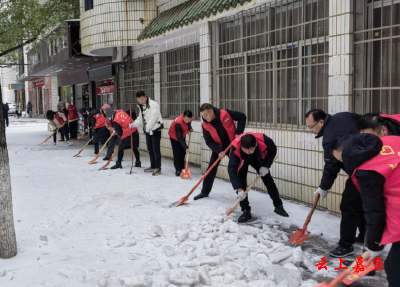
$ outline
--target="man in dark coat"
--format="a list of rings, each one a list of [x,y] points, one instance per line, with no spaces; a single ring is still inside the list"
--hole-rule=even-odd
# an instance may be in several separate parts
[[[8,128],[9,124],[9,120],[8,115],[9,107],[7,103],[3,103],[2,105],[3,111],[3,115],[5,122],[5,123]]]
[[[289,216],[283,207],[283,204],[280,198],[278,190],[269,171],[277,153],[277,148],[272,139],[261,133],[244,133],[233,141],[229,159],[228,169],[229,175],[233,188],[238,194],[238,198],[243,198],[240,203],[243,213],[239,218],[238,222],[242,223],[247,221],[252,218],[251,213],[251,209],[248,198],[248,196],[243,195],[247,187],[247,177],[249,165],[253,167],[258,173],[262,174],[262,180],[267,189],[268,193],[272,200],[275,208],[274,212],[282,216],[287,217]]]
[[[360,116],[356,114],[345,112],[336,114],[332,116],[319,109],[315,109],[310,111],[305,115],[306,119],[306,124],[309,130],[316,135],[316,139],[323,137],[322,143],[324,151],[324,159],[325,163],[324,167],[323,174],[319,188],[316,190],[315,195],[319,193],[322,201],[326,198],[338,174],[343,167],[342,163],[333,158],[331,154],[331,146],[336,137],[343,134],[358,134],[357,123]],[[340,207],[342,216],[340,228],[340,239],[337,248],[329,253],[333,257],[343,257],[355,254],[353,244],[356,242],[363,243],[365,234],[365,221],[362,206],[361,197],[350,177],[346,182]],[[360,233],[356,238],[357,226]],[[349,173],[344,169],[345,172]]]
[[[202,129],[204,139],[207,145],[212,151],[208,169],[220,158],[223,159],[229,152],[226,155],[224,152],[236,137],[244,132],[246,121],[246,115],[240,112],[223,109],[214,108],[211,104],[205,103],[199,108],[203,119]],[[219,162],[211,171],[204,180],[201,193],[194,197],[194,201],[206,197],[210,194],[219,164]],[[233,122],[237,120],[237,129]]]

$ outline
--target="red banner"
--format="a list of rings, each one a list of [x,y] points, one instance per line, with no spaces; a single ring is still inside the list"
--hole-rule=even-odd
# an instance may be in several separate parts
[[[102,87],[98,87],[96,90],[96,94],[103,94],[110,93],[114,93],[114,86],[104,86]]]

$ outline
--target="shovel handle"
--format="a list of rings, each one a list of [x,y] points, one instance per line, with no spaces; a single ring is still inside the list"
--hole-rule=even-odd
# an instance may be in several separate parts
[[[208,175],[211,171],[219,162],[223,158],[218,157],[218,158],[214,163],[207,171],[202,177],[199,181],[192,189],[187,196],[183,197],[185,198],[188,198],[200,184]],[[224,152],[226,154],[230,149],[232,145],[231,143]]]
[[[100,156],[101,153],[107,145],[107,144],[113,136],[111,135],[108,139],[104,144],[103,146],[98,153],[95,158],[96,159],[91,160],[89,163],[89,164],[93,164]]]
[[[252,183],[246,190],[244,194],[246,196],[249,192],[251,189],[263,175],[263,174],[260,173],[257,177]],[[229,210],[226,215],[229,216],[231,213],[242,200],[242,198],[239,198],[235,203]],[[273,161],[275,161],[278,157],[278,155],[276,155]]]
[[[307,229],[307,227],[311,220],[311,218],[313,214],[320,199],[320,194],[318,193],[316,197],[311,210],[307,218],[303,227],[303,230],[306,231]]]
[[[356,266],[357,262],[357,260],[355,260],[348,268],[347,270],[346,270],[348,274],[352,272],[352,269]],[[361,255],[363,258],[364,259],[368,259],[370,257],[370,253],[368,249],[367,251],[366,251]]]
[[[244,194],[246,196],[249,192],[250,190],[257,182],[263,175],[261,174],[260,173],[248,188],[247,188]],[[242,200],[242,198],[239,198],[235,203],[229,210],[226,215],[229,216],[231,213]]]
[[[189,156],[190,153],[186,155],[186,164],[185,168],[186,172],[188,170]],[[188,150],[189,149],[191,140],[191,134],[192,132],[189,133]]]

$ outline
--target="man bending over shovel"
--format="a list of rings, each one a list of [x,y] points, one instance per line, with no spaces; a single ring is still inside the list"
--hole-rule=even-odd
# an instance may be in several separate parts
[[[207,145],[212,151],[208,170],[217,160],[222,159],[227,155],[224,152],[230,145],[233,140],[244,131],[246,122],[246,115],[240,112],[222,109],[218,109],[207,103],[201,105],[200,110],[203,120],[202,126],[204,139]],[[204,180],[203,186],[200,194],[194,197],[194,201],[208,196],[212,188],[214,180],[216,176],[219,162],[211,171]],[[234,121],[238,122],[236,127]]]
[[[341,161],[346,169],[352,174],[352,179],[361,195],[367,227],[365,242],[376,265],[378,260],[376,259],[383,249],[384,245],[392,243],[392,246],[386,259],[384,268],[387,274],[387,278],[389,283],[389,287],[400,287],[400,235],[400,144],[399,137],[395,136],[388,136],[380,138],[371,134],[360,134],[351,136],[349,135],[340,136],[334,141],[332,146],[333,154],[337,160]]]
[[[263,182],[266,187],[275,207],[274,213],[285,217],[289,217],[283,206],[278,190],[269,171],[277,152],[277,148],[272,139],[261,133],[255,133],[249,132],[237,137],[232,143],[232,148],[228,168],[229,175],[234,189],[238,195],[238,198],[242,198],[240,204],[243,214],[239,217],[238,222],[242,223],[251,219],[251,208],[249,204],[248,196],[244,194],[244,191],[247,187],[247,176],[249,164],[259,173],[262,174],[262,178]]]

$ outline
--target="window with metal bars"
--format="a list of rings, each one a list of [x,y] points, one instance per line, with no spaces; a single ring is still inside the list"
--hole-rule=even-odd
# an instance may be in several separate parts
[[[259,127],[296,129],[304,127],[304,115],[309,109],[318,108],[327,110],[328,102],[328,71],[329,53],[328,36],[329,0],[289,0],[285,1],[274,1],[220,20],[211,23],[212,43],[212,68],[213,84],[212,103],[218,107],[240,111],[246,113],[249,125]]]
[[[167,51],[160,54],[161,66],[161,110],[163,118],[173,119],[179,116],[186,110],[191,110],[193,113],[193,119],[199,119],[200,89],[200,51],[199,44],[194,45]]]
[[[360,0],[354,2],[355,8],[355,40],[354,44],[355,50],[354,91],[354,112],[361,114],[372,112],[379,113],[396,114],[400,113],[400,0]]]
[[[139,58],[132,61],[130,66],[129,64],[125,66],[125,70],[123,70],[123,76],[119,77],[120,95],[120,102],[119,106],[123,109],[129,108],[129,104],[133,107],[137,107],[136,93],[139,91],[144,91],[150,98],[154,100],[154,55],[146,57]]]

